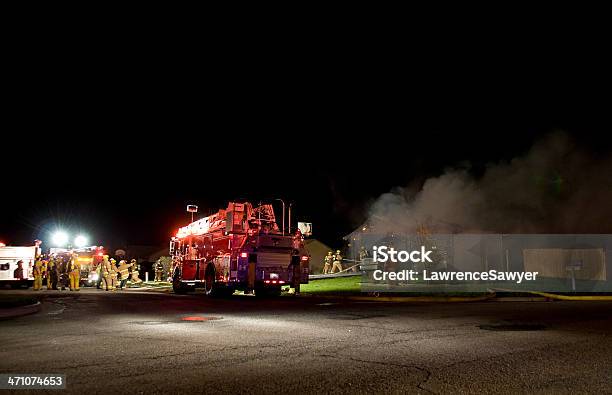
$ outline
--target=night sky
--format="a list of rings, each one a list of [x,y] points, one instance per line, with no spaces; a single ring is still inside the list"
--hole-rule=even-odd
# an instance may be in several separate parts
[[[204,214],[212,213],[234,199],[256,202],[279,198],[294,204],[293,220],[313,222],[315,236],[334,247],[340,245],[341,238],[366,219],[368,205],[382,193],[441,173],[446,167],[469,162],[476,176],[487,163],[510,159],[525,152],[537,138],[561,129],[595,153],[605,155],[611,147],[609,105],[597,95],[599,88],[586,81],[574,84],[550,79],[544,84],[479,81],[452,75],[433,83],[427,80],[412,84],[383,77],[365,85],[350,78],[317,80],[312,76],[284,81],[281,75],[272,83],[248,76],[236,79],[189,84],[190,79],[180,77],[153,84],[145,78],[122,79],[120,83],[101,77],[94,83],[62,82],[46,79],[17,92],[9,110],[11,122],[5,124],[3,139],[3,207],[0,216],[0,240],[12,245],[28,244],[36,237],[48,242],[49,232],[59,226],[74,235],[79,232],[89,235],[92,243],[117,247],[129,244],[164,245],[173,232],[188,221],[185,204],[198,204]]]

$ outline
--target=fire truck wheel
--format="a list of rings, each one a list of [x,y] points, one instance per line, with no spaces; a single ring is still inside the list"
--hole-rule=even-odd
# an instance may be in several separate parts
[[[190,291],[192,287],[187,286],[182,283],[178,277],[174,277],[172,282],[173,288],[174,293],[179,294],[184,294]]]

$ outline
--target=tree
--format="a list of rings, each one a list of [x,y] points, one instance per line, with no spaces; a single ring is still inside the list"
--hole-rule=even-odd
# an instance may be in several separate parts
[[[161,263],[163,267],[164,273],[167,277],[172,276],[170,272],[172,268],[172,258],[169,256],[161,256],[157,261]]]

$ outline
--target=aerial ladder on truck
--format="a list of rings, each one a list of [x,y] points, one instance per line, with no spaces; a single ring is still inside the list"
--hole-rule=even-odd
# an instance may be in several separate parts
[[[193,291],[197,287],[202,287],[207,295],[229,295],[238,290],[249,292],[254,291],[256,295],[280,295],[282,285],[290,285],[299,290],[299,285],[308,282],[310,258],[306,249],[300,232],[285,235],[278,227],[272,205],[266,204],[255,206],[247,202],[230,202],[227,207],[214,214],[195,221],[184,227],[180,228],[170,243],[170,254],[173,260],[172,271],[172,281],[174,292],[179,293]]]

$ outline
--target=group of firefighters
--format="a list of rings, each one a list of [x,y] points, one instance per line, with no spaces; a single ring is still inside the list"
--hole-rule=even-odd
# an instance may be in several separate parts
[[[70,258],[59,256],[48,256],[42,255],[37,258],[32,268],[32,274],[34,278],[33,290],[42,290],[43,286],[43,280],[46,279],[47,290],[51,289],[56,290],[60,289],[63,290],[68,286],[70,290],[79,290],[80,280],[81,272],[80,274],[81,267],[76,254],[73,254]]]
[[[323,274],[334,274],[337,268],[339,273],[343,271],[342,262],[342,256],[340,250],[336,250],[334,255],[332,251],[328,251],[328,252],[324,259],[324,263]]]
[[[35,291],[43,289],[43,280],[46,279],[46,284],[47,290],[64,290],[68,287],[72,291],[78,291],[80,288],[81,276],[81,265],[76,253],[69,256],[48,256],[42,255],[37,258],[32,268],[32,274],[34,278],[33,288]],[[134,258],[129,264],[126,260],[122,260],[118,263],[107,255],[104,255],[101,263],[96,266],[97,281],[97,289],[101,288],[107,291],[113,291],[117,289],[123,289],[131,275],[131,280],[132,284],[138,284],[143,281],[139,278],[138,264]]]
[[[124,289],[131,274],[131,280],[132,284],[138,284],[143,281],[139,278],[139,272],[137,263],[135,259],[132,259],[128,264],[126,260],[120,260],[118,264],[114,258],[109,258],[109,255],[104,255],[101,263],[97,266],[96,271],[98,276],[97,285],[98,289],[103,289],[106,291],[114,291],[117,289]]]
[[[332,251],[328,251],[327,255],[324,257],[324,261],[323,274],[332,274],[336,273],[336,269],[338,269],[338,273],[344,271],[342,264],[343,258],[341,254],[340,250],[336,250],[335,255]],[[345,270],[352,270],[356,273],[359,269],[359,264],[363,263],[364,261],[369,255],[365,247],[361,247],[359,253],[359,258],[358,263]]]

